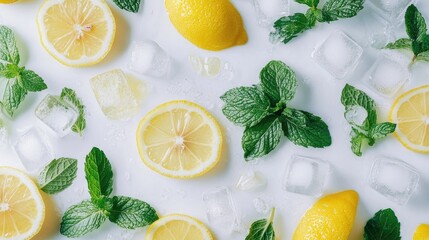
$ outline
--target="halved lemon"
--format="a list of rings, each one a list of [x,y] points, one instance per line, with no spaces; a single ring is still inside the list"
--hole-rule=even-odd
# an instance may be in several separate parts
[[[36,185],[27,175],[20,171],[13,168],[5,167],[0,167],[0,240],[18,240],[29,239],[39,232],[43,223],[45,215],[45,206],[42,198]]]
[[[101,61],[107,55],[111,48],[113,43],[116,29],[114,17],[109,7],[104,0],[46,0],[42,5],[38,13],[37,20],[38,30],[42,44],[47,51],[51,55],[60,62],[68,66],[86,66],[93,65]]]
[[[390,114],[391,121],[398,124],[395,134],[396,136],[403,145],[412,151],[424,153],[429,153],[429,84],[421,87],[411,90],[398,97],[391,109]]]
[[[163,240],[170,239],[193,240],[212,240],[213,237],[209,230],[203,223],[196,219],[186,215],[172,214],[161,218],[155,222],[150,226],[146,235],[146,240]]]
[[[178,100],[165,103],[157,107],[146,115],[140,122],[137,132],[137,143],[140,155],[144,163],[153,170],[165,176],[176,178],[193,178],[204,174],[213,168],[218,162],[220,158],[222,146],[222,134],[219,125],[213,116],[206,110],[202,107],[194,103],[183,100]]]

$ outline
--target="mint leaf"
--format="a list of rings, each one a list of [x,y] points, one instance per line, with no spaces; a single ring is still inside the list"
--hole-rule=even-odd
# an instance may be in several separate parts
[[[388,122],[383,123],[379,124],[378,124],[372,127],[369,133],[369,136],[375,140],[384,138],[388,135],[392,133],[396,130],[396,124]]]
[[[0,26],[0,59],[8,63],[15,64],[13,65],[18,65],[20,61],[20,56],[17,48],[16,43],[15,37],[12,31],[12,30],[5,26]]]
[[[385,48],[388,49],[401,49],[412,50],[412,40],[406,38],[402,38],[392,43],[387,44]]]
[[[136,13],[139,11],[140,5],[141,0],[113,0],[114,3],[121,9],[131,12]]]
[[[17,65],[11,64],[6,64],[5,66],[4,77],[8,79],[10,79],[15,78],[20,76],[20,72],[21,70]]]
[[[112,198],[113,207],[110,211],[109,220],[114,223],[123,228],[130,229],[134,229],[145,226],[149,225],[158,220],[158,216],[155,209],[145,202],[140,200],[122,196],[116,196]]]
[[[41,91],[47,89],[47,85],[45,84],[43,79],[38,75],[34,72],[30,70],[23,70],[20,74],[23,86],[27,91],[32,92],[36,92]]]
[[[294,109],[286,109],[283,113],[284,118],[282,120],[284,133],[287,138],[293,143],[307,148],[308,147],[323,148],[331,145],[332,141],[330,134],[329,129],[325,122],[319,117],[307,112]],[[297,121],[295,117],[291,117],[295,115],[299,115],[301,120]],[[305,123],[303,120],[305,115]]]
[[[262,70],[260,73],[261,85],[263,90],[270,98],[274,103],[280,102],[286,104],[294,97],[297,87],[297,82],[295,73],[284,63],[280,61],[270,61]]]
[[[425,36],[426,36],[427,28],[425,21],[425,20],[422,15],[418,10],[415,5],[414,6],[413,4],[408,7],[406,11],[405,18],[406,31],[411,40],[420,42],[424,40]]]
[[[112,193],[113,187],[113,174],[110,162],[109,161],[103,151],[95,147],[94,147],[88,155],[87,154],[85,165],[85,172],[88,185],[89,192],[91,196],[91,199],[95,202],[102,197],[108,197]]]
[[[38,178],[38,183],[41,190],[49,194],[54,194],[62,191],[71,185],[73,181],[77,175],[77,160],[69,158],[59,158],[61,159],[56,159],[52,161],[43,169]]]
[[[23,101],[24,101],[26,94],[27,96],[27,91],[19,85],[18,81],[15,79],[9,79],[7,83],[4,91],[2,104],[3,108],[10,117],[13,117],[15,112]]]
[[[377,123],[377,119],[376,106],[374,101],[364,92],[348,84],[347,83],[342,92],[341,101],[344,106],[347,107],[359,106],[364,108],[367,112],[368,114],[367,118],[364,123],[365,128],[368,129],[373,125]]]
[[[269,153],[277,147],[280,142],[282,135],[282,127],[278,117],[274,116],[268,116],[255,126],[251,127],[247,127],[244,132],[242,139],[242,147],[244,151],[244,156],[246,160],[249,160],[263,156]]]
[[[426,52],[422,52],[417,55],[416,60],[420,61],[424,61],[429,62],[429,51],[424,51]]]
[[[322,9],[323,21],[326,22],[330,22],[335,21],[341,18],[350,18],[356,16],[358,12],[362,10],[364,8],[364,4],[365,0],[328,0],[324,5]]]
[[[365,227],[364,238],[366,240],[401,240],[400,231],[400,224],[393,210],[389,208],[390,209],[386,209],[378,211],[373,218],[368,221]]]
[[[238,125],[247,127],[251,127],[257,124],[264,118],[269,114],[268,110],[270,107],[270,103],[264,93],[255,87],[240,87],[227,91],[223,96],[219,97],[225,102],[225,106],[223,107],[222,111],[226,118],[232,122]]]
[[[318,6],[319,2],[319,0],[295,0],[297,3],[304,4],[310,7],[315,8]]]
[[[65,212],[61,222],[60,229],[60,233],[65,236],[72,238],[80,237],[99,228],[106,220],[107,218],[106,214],[89,200],[87,200],[71,207]]]
[[[268,219],[262,219],[257,221],[253,223],[252,224],[250,228],[249,233],[245,239],[246,240],[275,240],[275,234],[272,222],[273,222],[274,215],[275,213],[275,209],[272,209],[270,215]]]
[[[280,38],[283,43],[287,43],[300,34],[311,28],[314,24],[312,25],[305,15],[301,13],[297,13],[287,17],[283,17],[277,20],[274,24],[274,32],[269,33],[272,39]]]
[[[72,131],[82,135],[84,130],[86,127],[85,111],[85,107],[82,102],[77,96],[75,91],[69,88],[63,88],[63,89],[60,96],[61,99],[66,101],[73,105],[78,111],[79,115],[76,121],[72,127]]]
[[[351,147],[352,152],[357,156],[362,156],[362,148],[363,142],[366,138],[366,136],[361,134],[355,130],[352,130]]]

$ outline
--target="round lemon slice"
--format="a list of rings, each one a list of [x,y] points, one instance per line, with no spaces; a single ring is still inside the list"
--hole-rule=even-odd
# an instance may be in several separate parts
[[[94,65],[102,60],[107,55],[111,48],[113,43],[116,29],[114,17],[109,7],[104,0],[46,0],[42,5],[38,13],[37,20],[38,30],[42,44],[47,51],[51,55],[57,60],[65,65],[74,67]]]
[[[176,178],[193,178],[204,174],[213,168],[218,162],[220,158],[222,145],[222,134],[219,125],[212,115],[202,107],[194,103],[182,100],[184,101],[173,101],[165,103],[157,107],[146,115],[140,122],[137,132],[137,143],[140,155],[144,163],[153,170],[165,176]]]
[[[395,134],[396,136],[403,145],[412,151],[424,153],[429,153],[429,84],[409,91],[397,98],[391,109],[390,114],[391,121],[398,124]]]
[[[146,240],[163,240],[170,239],[193,240],[211,240],[213,239],[212,235],[207,227],[202,223],[198,220],[189,216],[177,214],[168,215],[159,219],[150,226],[146,235]]]
[[[0,240],[18,240],[29,239],[39,232],[43,223],[45,215],[45,205],[37,187],[29,177],[20,171],[9,167],[0,167]]]

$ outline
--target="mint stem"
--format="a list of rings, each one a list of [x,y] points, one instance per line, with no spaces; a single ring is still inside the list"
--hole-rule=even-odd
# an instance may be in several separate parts
[[[275,208],[272,208],[271,211],[270,215],[268,220],[270,220],[267,222],[272,223],[274,218],[275,212]]]

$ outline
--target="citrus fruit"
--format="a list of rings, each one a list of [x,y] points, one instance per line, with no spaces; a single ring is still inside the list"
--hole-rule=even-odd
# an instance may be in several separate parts
[[[218,123],[210,113],[202,107],[194,103],[183,100],[178,100],[165,103],[157,107],[146,115],[140,122],[137,132],[137,143],[140,155],[144,163],[153,170],[165,176],[176,178],[191,178],[199,176],[207,172],[215,166],[219,160],[222,146],[222,134]]]
[[[414,240],[429,240],[429,225],[427,224],[422,224],[418,226],[414,234],[413,239]]]
[[[211,240],[213,239],[212,235],[207,227],[202,223],[200,221],[189,216],[177,214],[172,214],[161,218],[155,222],[150,226],[146,235],[146,240],[163,240],[170,239],[193,240]]]
[[[0,167],[0,235],[0,239],[4,240],[8,239],[15,240],[29,239],[39,232],[43,223],[45,215],[45,206],[41,196],[37,187],[29,177],[20,171],[9,167]]]
[[[429,153],[429,84],[409,91],[398,97],[392,107],[390,113],[391,122],[397,123],[395,135],[404,146],[412,151],[424,153]]]
[[[359,199],[358,194],[352,190],[345,191],[333,194],[323,197],[316,202],[311,209],[309,209],[301,220],[293,236],[293,240],[318,240],[322,239],[337,240],[341,240],[348,239],[354,223]]]
[[[244,28],[242,19],[240,14],[234,6],[229,0],[165,0],[165,5],[168,12],[170,20],[179,33],[195,45],[203,49],[217,51],[225,49],[233,46],[242,45],[246,43],[248,39],[246,31]]]
[[[114,17],[109,7],[104,0],[45,0],[38,13],[37,20],[38,30],[42,44],[47,51],[51,55],[57,60],[65,65],[74,67],[94,65],[102,60],[107,55],[111,48],[113,43],[116,29]]]
[[[13,3],[19,0],[0,0],[0,4],[4,4],[2,3],[7,4]]]

